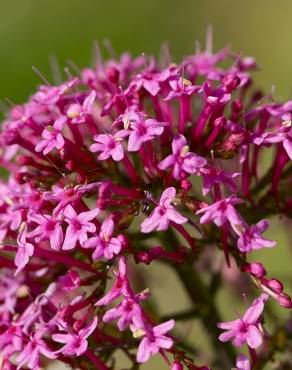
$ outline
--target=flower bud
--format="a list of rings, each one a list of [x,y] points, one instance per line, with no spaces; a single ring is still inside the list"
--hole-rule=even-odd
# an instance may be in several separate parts
[[[282,292],[284,288],[282,283],[278,280],[273,278],[269,280],[268,279],[266,285],[270,288],[277,293],[281,293]]]
[[[280,294],[277,299],[278,303],[282,306],[289,309],[292,308],[292,303],[291,299],[288,295],[283,293],[284,294]]]
[[[253,262],[255,263],[246,264],[244,267],[244,271],[247,272],[248,272],[255,276],[259,278],[264,276],[266,275],[266,271],[262,264],[261,263]]]
[[[171,367],[171,370],[183,370],[183,366],[180,362],[176,361],[175,360]]]

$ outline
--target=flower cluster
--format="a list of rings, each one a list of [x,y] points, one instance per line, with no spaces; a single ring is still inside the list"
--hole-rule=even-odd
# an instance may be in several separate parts
[[[247,262],[250,251],[275,247],[277,243],[262,236],[269,226],[268,217],[279,214],[291,219],[291,206],[292,102],[276,103],[253,88],[250,72],[258,67],[254,59],[235,54],[227,48],[217,53],[206,50],[187,57],[179,64],[170,64],[165,51],[159,64],[155,58],[143,55],[135,59],[124,53],[120,59],[98,60],[95,67],[82,70],[58,86],[41,85],[25,104],[12,106],[3,122],[0,137],[0,163],[6,174],[0,182],[0,311],[1,325],[0,336],[1,368],[8,370],[27,368],[37,370],[49,361],[61,361],[73,368],[109,370],[120,366],[114,362],[116,348],[122,350],[131,363],[131,369],[135,369],[159,353],[168,368],[175,370],[190,369],[228,369],[235,365],[238,370],[249,370],[268,361],[273,355],[255,351],[259,347],[273,342],[273,335],[264,328],[263,313],[269,297],[288,309],[292,309],[292,302],[279,279],[266,279],[266,270],[260,262]],[[214,357],[208,365],[197,365],[207,358],[192,352],[177,328],[173,333],[176,315],[164,319],[151,299],[146,279],[138,283],[141,263],[148,265],[155,261],[166,264],[176,272],[194,305],[193,316],[198,317],[207,328],[214,348]],[[223,323],[215,302],[215,295],[224,272],[198,266],[210,248],[212,259],[220,255],[229,269],[233,261],[240,272],[249,276],[259,295],[241,318]],[[266,173],[261,166],[262,158],[268,150],[275,153]],[[250,349],[250,359],[240,354],[236,357],[234,348],[245,345]]]

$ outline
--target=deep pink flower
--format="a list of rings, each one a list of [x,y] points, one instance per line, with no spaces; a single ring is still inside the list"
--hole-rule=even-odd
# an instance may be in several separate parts
[[[82,212],[78,215],[71,205],[68,205],[64,211],[64,216],[65,220],[68,224],[66,231],[64,243],[62,249],[65,250],[73,249],[76,245],[78,240],[82,246],[84,242],[88,239],[87,233],[93,233],[96,231],[96,227],[93,223],[89,222],[95,219],[99,212],[98,208],[86,212]]]
[[[37,243],[41,242],[45,240],[49,240],[52,249],[56,250],[60,250],[62,246],[63,242],[63,232],[61,224],[61,220],[56,217],[46,214],[43,215],[39,213],[34,213],[28,218],[32,221],[39,225],[35,228],[29,233],[29,237],[34,237]]]
[[[172,148],[173,154],[168,156],[158,164],[158,169],[164,170],[171,167],[173,176],[177,179],[184,178],[186,175],[196,173],[203,167],[208,163],[205,159],[198,155],[189,151],[189,147],[186,139],[183,135],[179,134],[174,137],[172,144]]]
[[[24,366],[26,366],[30,369],[34,370],[38,370],[41,368],[40,359],[40,354],[50,359],[54,359],[58,356],[50,349],[46,343],[42,338],[45,330],[40,329],[32,335],[30,335],[28,343],[24,347],[20,354],[16,357],[16,363],[18,364],[17,369],[23,369]]]
[[[21,271],[22,271],[29,261],[30,257],[34,256],[33,255],[34,249],[34,245],[26,241],[27,235],[27,227],[25,224],[23,228],[17,239],[18,247],[14,262],[17,267],[15,274],[17,274]]]
[[[95,91],[91,91],[91,92],[84,100],[83,104],[75,103],[70,105],[67,110],[67,115],[71,120],[71,122],[77,124],[86,122],[87,117],[91,117],[92,109],[96,97],[96,93]]]
[[[260,322],[260,318],[262,314],[264,307],[264,303],[268,298],[268,294],[262,294],[259,298],[255,299],[253,303],[242,317],[234,321],[228,322],[219,323],[218,326],[221,329],[226,329],[227,331],[219,336],[219,338],[223,343],[232,339],[232,342],[235,347],[239,347],[246,343],[248,344],[248,346],[254,349],[260,346],[262,342],[262,334],[259,326]]]
[[[128,147],[128,151],[133,152],[139,150],[144,142],[151,141],[155,136],[159,136],[163,133],[164,127],[169,124],[165,122],[160,122],[155,119],[145,119],[144,114],[135,112],[131,112],[123,115],[123,121],[125,129],[130,129],[129,132]]]
[[[65,355],[69,356],[73,356],[75,355],[79,356],[83,354],[87,350],[88,344],[87,338],[93,333],[96,327],[98,322],[97,317],[94,317],[91,323],[82,329],[77,333],[68,333],[64,334],[58,333],[52,335],[52,339],[57,342],[65,344],[58,352],[60,352]]]
[[[209,206],[200,209],[196,214],[201,215],[200,222],[202,224],[206,223],[213,222],[219,227],[226,223],[228,220],[231,225],[240,226],[243,222],[236,210],[235,211],[234,205],[240,204],[244,201],[234,196],[231,196],[227,198],[216,202]]]
[[[122,144],[123,139],[129,135],[129,132],[126,130],[119,130],[115,135],[108,134],[104,134],[94,135],[94,139],[97,143],[90,145],[90,152],[102,152],[98,156],[98,160],[105,160],[111,157],[113,160],[118,161],[122,160],[124,157],[124,152]]]
[[[176,78],[169,81],[169,84],[172,90],[167,96],[164,101],[171,101],[169,100],[180,98],[185,96],[188,97],[197,92],[201,90],[203,88],[200,86],[193,86],[191,82],[183,78],[179,77]]]
[[[153,327],[150,333],[147,333],[140,343],[137,354],[137,363],[144,363],[148,361],[150,357],[156,354],[161,349],[170,349],[173,345],[173,340],[169,337],[165,335],[173,328],[175,324],[174,320],[169,320],[169,321]]]
[[[199,174],[202,176],[203,180],[203,184],[202,193],[205,197],[208,194],[214,185],[215,184],[222,184],[226,186],[231,192],[235,192],[236,190],[236,186],[233,180],[239,176],[240,176],[240,173],[229,173],[217,168],[210,168],[212,167],[207,168],[203,168],[199,169]]]
[[[183,217],[174,207],[171,203],[174,201],[176,194],[175,188],[171,187],[164,190],[162,194],[159,202],[148,218],[145,219],[141,225],[141,232],[148,233],[154,230],[158,230],[159,231],[167,229],[171,221],[178,224],[182,224],[187,222],[187,218]]]
[[[67,119],[65,116],[62,116],[56,120],[53,125],[54,126],[47,126],[43,131],[42,136],[43,140],[38,143],[35,148],[36,153],[37,152],[43,152],[44,156],[51,152],[55,148],[59,150],[63,148],[65,143],[65,141],[62,135],[62,130]]]
[[[117,237],[112,237],[114,229],[114,222],[111,216],[108,216],[103,222],[98,236],[93,237],[87,240],[83,245],[84,248],[93,248],[95,249],[92,255],[93,260],[97,260],[101,258],[111,259],[117,254],[121,252],[122,246],[122,242],[121,238]]]
[[[235,227],[234,229],[239,236],[237,243],[239,250],[244,253],[249,252],[253,250],[257,250],[266,247],[270,248],[275,246],[277,242],[264,238],[261,234],[267,230],[269,226],[269,221],[265,219],[260,221],[256,225],[252,226],[247,225],[242,227],[237,228]]]
[[[103,297],[97,301],[95,305],[98,306],[105,306],[111,303],[115,300],[122,295],[123,295],[127,296],[129,291],[129,285],[127,277],[127,269],[126,260],[124,256],[121,256],[119,260],[119,268],[118,272],[115,272],[116,280],[113,286],[109,292]]]

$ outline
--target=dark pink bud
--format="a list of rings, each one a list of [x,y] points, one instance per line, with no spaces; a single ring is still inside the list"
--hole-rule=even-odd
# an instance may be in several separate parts
[[[113,83],[117,83],[119,79],[119,72],[116,68],[112,67],[108,67],[106,71],[107,78]]]
[[[171,369],[172,370],[183,370],[183,366],[180,362],[176,361],[172,364]]]
[[[192,187],[192,185],[189,180],[184,179],[184,180],[181,181],[181,188],[186,191],[189,191]]]
[[[68,171],[73,171],[75,168],[74,162],[71,160],[70,160],[66,162],[65,166]]]
[[[233,74],[229,74],[223,78],[223,83],[226,87],[229,93],[230,92],[236,89],[237,87],[240,83],[240,78],[237,76]]]
[[[17,164],[18,162],[19,164],[24,166],[26,165],[30,165],[33,161],[32,157],[28,156],[21,155],[19,156],[18,156],[16,160],[17,160]]]
[[[277,293],[281,293],[282,292],[284,288],[282,283],[278,280],[273,278],[269,280],[268,279],[266,285],[270,288],[275,292]]]
[[[260,278],[266,275],[266,271],[262,264],[261,263],[253,262],[255,263],[246,264],[244,267],[244,271],[247,272],[248,272],[255,276]]]
[[[282,306],[286,308],[292,308],[292,303],[291,299],[288,295],[283,293],[284,294],[280,294],[277,299],[278,303]]]
[[[225,126],[226,124],[226,119],[223,117],[219,117],[216,119],[215,120],[213,124],[216,127],[221,128]]]

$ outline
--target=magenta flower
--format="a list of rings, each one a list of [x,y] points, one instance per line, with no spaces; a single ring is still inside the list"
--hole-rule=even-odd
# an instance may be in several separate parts
[[[77,334],[73,333],[69,333],[65,334],[57,333],[52,335],[52,339],[57,342],[65,344],[58,352],[62,353],[64,355],[68,356],[72,356],[76,355],[79,356],[83,354],[87,350],[88,344],[87,338],[93,333],[96,328],[98,321],[95,316],[91,323],[79,331]]]
[[[131,112],[123,115],[123,121],[125,129],[132,129],[129,131],[128,148],[128,152],[134,152],[139,150],[144,142],[153,140],[155,136],[159,136],[164,132],[164,127],[169,124],[165,122],[160,122],[154,119],[144,119],[144,115],[140,113]]]
[[[188,97],[195,93],[200,91],[203,88],[200,86],[193,86],[191,82],[183,78],[179,77],[169,81],[170,86],[172,90],[167,96],[164,101],[170,101],[170,100],[179,98],[184,97]]]
[[[37,332],[30,336],[28,343],[24,347],[20,354],[17,356],[16,361],[17,365],[17,369],[23,369],[25,366],[33,370],[38,370],[41,368],[40,359],[40,355],[42,355],[49,359],[54,359],[58,356],[50,349],[46,343],[42,338],[43,334],[44,334],[44,330],[40,329]]]
[[[171,203],[174,201],[176,194],[175,188],[171,187],[164,190],[162,194],[159,202],[148,218],[145,219],[141,225],[141,231],[144,233],[148,233],[154,230],[158,230],[159,231],[167,229],[171,221],[177,224],[182,224],[187,222],[187,218],[181,216],[179,212],[175,209]]]
[[[122,248],[122,242],[121,238],[117,237],[118,238],[112,237],[114,229],[114,222],[110,216],[103,221],[100,229],[99,236],[93,237],[87,240],[83,245],[84,248],[95,248],[92,256],[93,260],[97,260],[101,258],[112,259],[115,255],[119,254]]]
[[[29,217],[29,219],[39,225],[33,231],[29,233],[29,237],[34,237],[37,243],[41,242],[45,240],[49,240],[52,249],[56,250],[60,250],[62,246],[63,242],[63,232],[61,224],[61,220],[56,217],[51,216],[47,214],[43,215],[36,213]]]
[[[260,235],[267,230],[269,226],[269,221],[264,219],[264,220],[259,221],[256,225],[243,227],[243,230],[240,226],[237,230],[236,226],[234,229],[238,233],[239,237],[237,243],[239,250],[244,253],[249,252],[253,250],[257,250],[266,247],[270,248],[275,246],[277,242],[266,239]]]
[[[65,116],[62,116],[56,120],[53,125],[54,126],[47,126],[43,131],[42,136],[43,140],[38,143],[35,148],[36,153],[37,152],[43,152],[44,156],[51,152],[55,148],[59,150],[63,148],[65,143],[64,139],[62,135],[62,130],[67,119]]]
[[[113,286],[109,292],[95,303],[96,306],[105,306],[111,303],[115,300],[122,295],[128,295],[129,287],[129,285],[127,277],[127,268],[126,261],[125,257],[121,256],[119,260],[119,270],[116,274],[115,272],[116,280]]]
[[[129,132],[126,130],[119,130],[115,135],[108,134],[104,134],[94,135],[94,139],[97,143],[90,145],[90,152],[102,152],[98,156],[98,160],[105,160],[111,157],[113,160],[118,161],[122,160],[124,157],[124,152],[122,142],[125,137],[129,135]]]
[[[237,357],[236,362],[236,370],[251,370],[251,366],[249,361],[247,357],[241,354]]]
[[[260,327],[260,318],[262,314],[264,307],[264,303],[268,298],[268,294],[262,294],[259,298],[255,299],[253,303],[243,316],[243,317],[233,321],[220,323],[217,325],[221,329],[226,329],[227,331],[219,336],[220,341],[224,342],[228,341],[232,339],[232,342],[235,347],[240,347],[246,343],[250,347],[254,349],[260,346],[262,342],[262,333]]]
[[[126,330],[126,328],[133,320],[137,322],[138,321],[143,322],[143,316],[142,311],[140,305],[136,302],[139,302],[139,294],[134,299],[127,297],[123,298],[122,302],[115,307],[107,311],[103,317],[103,322],[108,322],[119,319],[117,325],[120,331]]]
[[[174,137],[172,144],[172,148],[173,154],[168,156],[158,164],[158,169],[165,170],[171,166],[173,176],[177,179],[183,178],[187,175],[195,173],[207,164],[207,161],[203,158],[195,153],[189,152],[189,147],[186,139],[183,135],[179,134]]]
[[[64,211],[64,216],[65,220],[68,224],[66,231],[64,243],[62,249],[67,250],[75,248],[77,242],[79,241],[82,246],[84,242],[88,239],[87,233],[93,233],[96,231],[96,227],[93,223],[89,222],[95,219],[99,212],[98,208],[86,212],[82,212],[78,215],[71,205],[68,205]]]
[[[175,323],[174,320],[169,320],[169,321],[153,327],[150,333],[147,333],[140,343],[137,354],[137,363],[144,363],[148,361],[150,357],[154,355],[162,349],[170,349],[173,345],[173,340],[165,335],[173,328]]]
[[[235,227],[241,225],[243,222],[236,210],[235,211],[234,205],[240,204],[243,202],[241,199],[231,196],[227,198],[216,202],[209,206],[200,209],[196,214],[201,215],[200,222],[202,224],[206,223],[213,222],[219,227],[226,223],[228,220],[230,224]]]
[[[83,103],[82,105],[78,103],[71,104],[67,110],[67,115],[71,120],[71,122],[77,124],[86,122],[87,117],[91,118],[92,108],[96,97],[96,93],[95,91],[91,91],[91,93],[85,98]]]
[[[235,192],[236,190],[236,186],[233,180],[239,176],[240,176],[240,173],[228,173],[222,170],[219,170],[215,168],[203,168],[199,169],[199,174],[202,176],[203,180],[203,184],[202,193],[205,197],[208,194],[214,185],[215,184],[224,184],[231,192]]]
[[[289,121],[285,121],[280,129],[275,132],[266,132],[260,137],[256,137],[253,142],[257,145],[266,144],[279,143],[281,142],[290,160],[292,160],[292,124],[291,120],[287,120]]]
[[[25,224],[23,229],[19,235],[17,240],[18,246],[17,253],[16,253],[14,262],[17,267],[15,274],[17,274],[21,271],[22,271],[29,261],[30,257],[32,257],[34,252],[34,245],[26,241],[27,235],[27,227]]]

